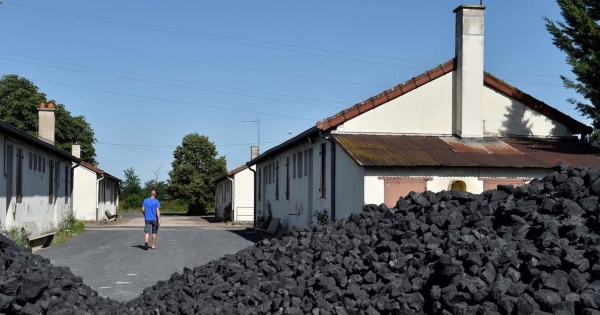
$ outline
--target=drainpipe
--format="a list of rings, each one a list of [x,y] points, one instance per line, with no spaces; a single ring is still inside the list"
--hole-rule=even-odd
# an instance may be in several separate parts
[[[101,175],[101,177],[97,179],[96,188],[96,202],[97,206],[96,211],[96,221],[98,221],[98,217],[99,203],[99,182],[104,179],[104,175]]]
[[[336,158],[335,141],[329,136],[325,136],[322,130],[320,128],[318,131],[320,137],[330,142],[331,152],[331,209],[331,220],[332,222],[336,220],[336,212],[335,208],[336,200],[336,193],[335,195],[336,187]]]
[[[235,210],[234,203],[234,194],[235,184],[233,179],[228,175],[227,176],[227,180],[228,178],[231,182],[231,220],[233,223],[234,219],[234,208]]]
[[[253,183],[254,181],[253,201],[254,209],[253,208],[254,216],[253,214],[254,220],[254,226],[252,227],[256,228],[256,222],[257,218],[256,213],[257,197],[256,199],[257,186],[256,179],[257,181],[256,175],[256,171],[250,167],[249,168],[253,173],[254,178]]]
[[[74,184],[74,169],[80,166],[80,163],[74,162],[71,167],[71,196],[70,200],[71,204],[71,209],[74,213],[74,202],[73,198]]]

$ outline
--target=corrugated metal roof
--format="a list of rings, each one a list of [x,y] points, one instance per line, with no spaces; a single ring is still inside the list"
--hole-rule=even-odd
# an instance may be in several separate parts
[[[481,167],[547,168],[551,168],[559,162],[563,162],[573,165],[587,165],[600,166],[600,149],[575,139],[539,139],[531,138],[523,139],[497,138],[478,140],[464,140],[453,137],[432,137],[389,135],[343,134],[336,134],[332,136],[342,148],[346,152],[361,166],[403,166],[407,167],[422,166]]]

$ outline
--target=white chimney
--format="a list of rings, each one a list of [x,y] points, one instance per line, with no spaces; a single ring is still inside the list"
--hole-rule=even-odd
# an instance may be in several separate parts
[[[79,144],[72,144],[72,155],[76,157],[77,158],[81,158],[81,148]]]
[[[482,138],[484,134],[483,109],[484,51],[484,5],[461,5],[453,11],[456,15],[456,36],[455,41],[456,74],[455,95],[454,126],[454,133],[461,138]]]
[[[45,104],[43,101],[38,109],[38,136],[40,139],[50,143],[50,144],[54,145],[55,141],[55,107],[53,103]]]
[[[251,160],[255,159],[259,154],[259,150],[258,146],[254,145],[252,146],[251,147]]]

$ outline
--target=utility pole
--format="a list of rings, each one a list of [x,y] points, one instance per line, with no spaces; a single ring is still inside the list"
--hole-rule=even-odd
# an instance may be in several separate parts
[[[256,118],[255,120],[251,121],[241,121],[244,122],[253,122],[257,124],[258,130],[258,142],[257,144],[259,152],[258,153],[260,152],[260,121]]]

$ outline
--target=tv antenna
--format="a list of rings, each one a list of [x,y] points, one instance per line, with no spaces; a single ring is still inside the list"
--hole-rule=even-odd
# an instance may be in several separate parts
[[[260,121],[256,118],[255,120],[251,121],[241,121],[244,122],[253,122],[257,124],[258,130],[258,143],[257,145],[259,150],[258,154],[260,151]]]

